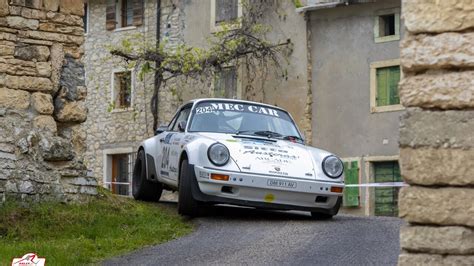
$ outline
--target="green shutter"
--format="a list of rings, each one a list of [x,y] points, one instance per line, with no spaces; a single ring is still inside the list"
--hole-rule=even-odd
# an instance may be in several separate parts
[[[359,184],[359,169],[357,161],[353,161],[349,163],[345,162],[344,164],[345,170],[345,184]],[[355,207],[359,206],[359,188],[357,187],[348,187],[350,188],[345,188],[343,195],[343,206],[350,207]]]
[[[394,66],[390,67],[379,68],[376,70],[377,86],[377,95],[376,100],[377,106],[395,105],[400,103],[399,95],[398,84],[400,80],[400,66]]]
[[[389,68],[390,72],[389,83],[389,104],[391,105],[395,105],[400,103],[399,95],[398,84],[400,80],[400,70],[399,66],[395,66],[397,67],[393,67]]]
[[[375,191],[375,215],[380,216],[398,216],[398,196],[399,188],[395,187],[388,187],[380,188],[376,187],[374,191]],[[394,161],[390,162],[380,162],[374,163],[374,174],[375,182],[397,182],[401,181],[400,171],[398,163],[399,162]]]
[[[386,68],[379,68],[381,69],[377,69],[376,74],[377,72],[377,106],[384,106],[388,104],[387,85],[388,74]]]

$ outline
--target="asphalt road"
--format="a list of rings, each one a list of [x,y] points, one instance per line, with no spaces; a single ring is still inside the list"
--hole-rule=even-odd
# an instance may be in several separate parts
[[[397,218],[371,217],[362,217],[343,215],[338,215],[329,221],[313,221],[308,214],[303,212],[280,212],[221,206],[212,209],[206,216],[192,220],[197,224],[196,231],[185,237],[160,245],[150,247],[104,262],[104,265],[396,265],[399,252],[399,229],[403,222]]]

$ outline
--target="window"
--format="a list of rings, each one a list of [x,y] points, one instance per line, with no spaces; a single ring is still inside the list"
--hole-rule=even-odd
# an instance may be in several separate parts
[[[402,110],[404,108],[400,103],[398,84],[401,78],[400,67],[400,61],[397,59],[393,60],[383,61],[371,63],[370,68],[370,104],[371,112],[381,112]]]
[[[134,160],[136,155],[135,153],[122,153],[120,154],[111,154],[107,155],[107,160],[105,161],[109,164],[104,167],[110,170],[109,171],[104,183],[105,187],[112,191],[112,193],[127,196],[131,195],[131,183]]]
[[[83,19],[84,29],[84,33],[87,34],[88,30],[88,24],[89,10],[87,1],[84,1],[84,14]]]
[[[133,26],[137,26],[142,25],[143,21],[143,15],[144,5],[143,0],[107,0],[106,15],[106,30],[113,30],[117,28],[127,28]]]
[[[190,107],[182,110],[178,116],[178,117],[172,129],[172,131],[179,131],[178,128],[178,124],[182,121],[187,121],[188,118],[190,113],[191,108]]]
[[[223,98],[228,98],[232,99],[237,97],[237,73],[235,67],[228,67],[223,69],[219,72],[216,75],[214,83],[214,97]]]
[[[378,14],[375,18],[374,35],[374,39],[376,43],[391,41],[400,40],[400,11],[397,7],[397,9],[383,10],[378,12]]]
[[[131,71],[126,71],[122,72],[117,72],[113,73],[113,95],[112,93],[113,101],[113,109],[126,109],[131,107],[132,89],[132,78]]]
[[[375,195],[374,199],[375,201],[375,216],[398,216],[398,199],[399,187],[376,187],[374,191]],[[402,181],[400,173],[399,165],[397,161],[386,161],[384,162],[373,162],[374,178],[375,183],[385,182],[400,182]]]
[[[236,20],[238,17],[238,0],[216,0],[215,17],[215,23],[217,24],[226,22],[230,22]]]
[[[211,31],[218,31],[222,30],[223,24],[232,24],[231,27],[239,27],[238,18],[242,16],[242,8],[240,0],[211,0]]]
[[[398,88],[398,84],[400,80],[400,66],[391,66],[389,67],[385,67],[377,68],[376,71],[377,84],[376,101],[377,106],[383,106],[400,104],[400,101]]]

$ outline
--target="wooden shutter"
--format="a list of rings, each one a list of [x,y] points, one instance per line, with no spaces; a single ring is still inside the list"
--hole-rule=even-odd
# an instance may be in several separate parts
[[[400,70],[399,66],[395,66],[397,67],[391,67],[390,70],[389,85],[389,104],[393,105],[401,103],[400,102],[398,84],[400,80]]]
[[[117,22],[116,19],[116,0],[107,0],[106,11],[106,29],[109,30],[114,30],[116,27]]]
[[[139,26],[143,24],[143,18],[144,4],[143,0],[133,0],[133,25],[135,26]]]
[[[377,96],[376,98],[377,106],[384,106],[388,105],[388,92],[387,94],[388,88],[387,89],[388,81],[388,73],[387,68],[380,68],[376,70],[377,86]]]
[[[399,188],[395,187],[385,187],[381,188],[377,187],[374,189],[375,199],[375,215],[380,216],[398,216],[398,198]],[[394,161],[392,162],[380,162],[374,163],[374,176],[375,182],[400,182],[401,180],[400,172],[398,162]]]
[[[359,169],[357,161],[353,161],[349,163],[347,162],[344,163],[345,171],[345,184],[359,184]],[[358,207],[359,205],[359,188],[357,187],[347,187],[344,189],[343,198],[343,206],[350,207]]]

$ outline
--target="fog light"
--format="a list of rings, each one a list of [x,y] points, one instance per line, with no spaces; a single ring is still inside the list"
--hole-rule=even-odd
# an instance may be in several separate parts
[[[227,181],[229,180],[229,176],[227,175],[220,174],[216,174],[212,173],[211,175],[211,179],[222,181]]]
[[[342,193],[343,191],[343,187],[331,187],[330,191],[336,193]]]

